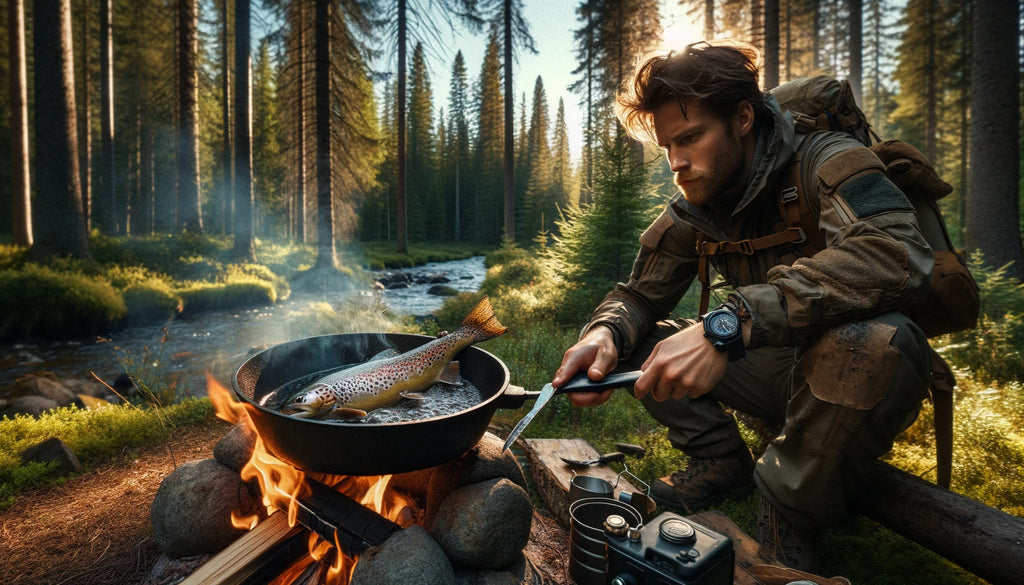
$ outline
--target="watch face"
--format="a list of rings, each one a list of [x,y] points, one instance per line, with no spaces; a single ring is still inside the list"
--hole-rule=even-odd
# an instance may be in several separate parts
[[[728,311],[723,311],[714,314],[709,317],[707,321],[708,328],[711,333],[722,338],[727,338],[733,336],[738,331],[739,325],[739,321],[735,314]]]

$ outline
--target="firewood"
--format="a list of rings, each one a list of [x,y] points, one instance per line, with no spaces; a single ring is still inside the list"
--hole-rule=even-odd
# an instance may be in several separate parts
[[[292,527],[288,526],[287,514],[279,512],[271,515],[212,558],[183,581],[181,585],[240,585],[249,581],[256,574],[272,575],[308,551],[307,540],[308,531],[299,525]]]

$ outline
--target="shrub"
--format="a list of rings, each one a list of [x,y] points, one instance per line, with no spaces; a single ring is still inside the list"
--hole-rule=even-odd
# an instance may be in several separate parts
[[[132,325],[142,325],[163,322],[182,306],[182,298],[164,281],[156,278],[146,282],[131,285],[122,292],[127,311],[126,322]]]
[[[181,290],[180,294],[183,300],[183,313],[192,314],[203,311],[257,307],[272,304],[276,301],[276,294],[272,285],[258,281],[210,284],[204,283],[195,284]]]
[[[127,310],[122,297],[108,282],[78,274],[65,273],[34,264],[28,264],[22,268],[0,271],[0,337],[29,337],[60,338],[90,336],[101,332],[126,315]]]
[[[256,281],[270,284],[273,288],[277,300],[284,300],[290,296],[291,290],[287,280],[271,271],[268,267],[260,264],[242,263],[240,264],[230,264],[226,266],[221,280],[225,282],[251,282]]]
[[[27,248],[9,244],[0,244],[0,269],[13,268],[21,265],[27,252]]]

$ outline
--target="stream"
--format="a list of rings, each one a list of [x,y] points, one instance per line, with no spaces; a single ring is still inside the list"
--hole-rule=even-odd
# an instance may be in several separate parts
[[[447,298],[428,293],[433,284],[422,282],[434,277],[448,279],[443,285],[461,292],[476,292],[485,276],[484,257],[479,256],[463,260],[430,263],[402,270],[413,281],[407,288],[347,291],[324,295],[293,292],[289,299],[269,306],[237,311],[213,311],[188,318],[176,317],[167,323],[121,329],[101,339],[48,342],[0,343],[0,399],[10,398],[12,386],[20,376],[48,371],[60,378],[93,379],[92,373],[109,383],[127,369],[172,382],[183,396],[202,396],[206,394],[205,372],[209,372],[221,383],[228,385],[235,368],[255,351],[294,339],[339,331],[330,330],[340,315],[360,313],[363,323],[386,323],[383,316],[375,321],[372,314],[388,311],[399,316],[424,317],[439,309]],[[346,321],[347,332],[368,330]],[[375,277],[397,271],[373,272]]]

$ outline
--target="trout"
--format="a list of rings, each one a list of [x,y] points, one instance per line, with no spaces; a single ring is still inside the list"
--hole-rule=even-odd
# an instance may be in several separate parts
[[[454,331],[430,341],[419,347],[392,357],[370,361],[327,375],[302,388],[281,406],[281,412],[301,418],[354,418],[366,416],[366,411],[396,404],[402,397],[417,398],[417,393],[436,383],[459,384],[458,362],[452,360],[458,352],[472,344],[502,335],[508,330],[497,320],[488,297],[484,296]]]

